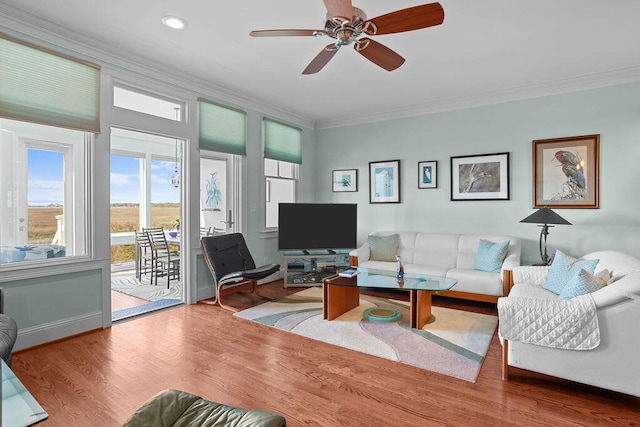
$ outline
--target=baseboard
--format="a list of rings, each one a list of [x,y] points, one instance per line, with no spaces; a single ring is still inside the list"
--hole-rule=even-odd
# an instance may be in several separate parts
[[[18,331],[18,335],[14,350],[17,351],[55,341],[61,339],[66,338],[103,327],[103,312],[97,311],[83,315],[43,324],[34,327],[21,329]]]

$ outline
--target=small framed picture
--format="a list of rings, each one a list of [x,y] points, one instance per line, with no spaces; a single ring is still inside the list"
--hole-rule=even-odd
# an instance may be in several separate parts
[[[421,189],[433,188],[437,188],[437,161],[424,161],[418,163],[418,188]]]
[[[348,169],[346,170],[333,170],[332,177],[332,192],[357,192],[358,189],[357,184],[357,169]]]
[[[400,160],[391,160],[389,161],[369,162],[370,180],[370,203],[400,203]]]
[[[534,199],[534,207],[599,209],[599,134],[569,137],[533,141]]]
[[[479,200],[509,200],[510,196],[509,189],[509,153],[497,153],[491,154],[451,157],[451,201]]]

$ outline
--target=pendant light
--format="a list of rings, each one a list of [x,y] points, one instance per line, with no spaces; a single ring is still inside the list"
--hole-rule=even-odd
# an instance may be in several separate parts
[[[179,161],[178,156],[179,141],[177,138],[175,141],[175,162],[174,171],[169,174],[168,179],[169,184],[175,188],[180,188],[180,174],[178,166]],[[179,114],[180,108],[175,106],[176,116],[176,120],[179,121]]]

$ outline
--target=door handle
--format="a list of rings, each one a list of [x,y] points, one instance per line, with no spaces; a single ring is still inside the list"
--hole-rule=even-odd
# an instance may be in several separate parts
[[[228,213],[227,221],[222,220],[219,222],[227,224],[228,227],[232,227],[235,223],[232,219],[232,210],[229,210]]]

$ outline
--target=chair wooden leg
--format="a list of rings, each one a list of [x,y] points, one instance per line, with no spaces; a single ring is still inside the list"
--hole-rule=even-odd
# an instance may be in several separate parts
[[[227,305],[223,303],[222,298],[222,296],[219,296],[218,299],[218,303],[220,306],[220,307],[232,312],[237,312],[240,310],[237,308],[235,308]]]

